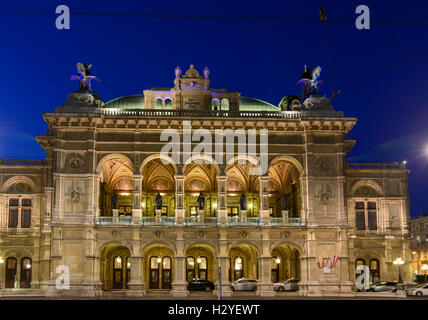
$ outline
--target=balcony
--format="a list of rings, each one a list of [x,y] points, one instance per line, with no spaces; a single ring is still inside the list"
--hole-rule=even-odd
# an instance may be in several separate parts
[[[139,219],[131,217],[110,217],[97,217],[95,223],[100,226],[113,225],[130,225],[153,226],[176,226],[176,217],[143,217]],[[226,220],[226,226],[234,227],[235,226],[262,226],[263,224],[261,219],[257,217],[250,217],[243,219],[240,217],[228,217]],[[203,220],[198,217],[184,217],[184,226],[220,226],[219,219],[216,217],[204,217]],[[269,218],[269,222],[264,226],[272,226],[276,227],[287,226],[295,226],[300,227],[305,226],[305,221],[301,218],[289,218],[286,220],[282,218]]]

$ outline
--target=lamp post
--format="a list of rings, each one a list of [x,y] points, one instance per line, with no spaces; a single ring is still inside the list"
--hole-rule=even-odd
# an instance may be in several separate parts
[[[401,283],[403,282],[401,274],[401,271],[400,266],[404,264],[404,262],[401,258],[397,258],[393,263],[398,266],[398,282]]]

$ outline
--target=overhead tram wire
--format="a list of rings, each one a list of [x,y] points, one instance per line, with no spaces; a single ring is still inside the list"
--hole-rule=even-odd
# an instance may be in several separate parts
[[[333,93],[331,99],[332,97],[333,99],[336,94],[334,76],[333,65],[331,56],[331,52],[328,39],[328,35],[326,23],[327,22],[326,11],[323,6],[322,0],[320,0],[320,20],[323,25],[324,32],[327,50],[329,63],[330,75],[332,86]]]
[[[302,17],[298,18],[292,17],[270,17],[248,16],[218,16],[196,15],[159,14],[145,13],[108,12],[95,12],[71,11],[70,15],[91,16],[104,16],[127,17],[165,18],[166,19],[195,19],[218,20],[254,21],[270,21],[287,22],[310,23],[318,23],[320,19],[314,18],[306,18]],[[371,19],[371,23],[398,24],[428,24],[428,20],[408,20],[386,19]],[[33,14],[45,14],[58,15],[54,10],[36,10],[0,9],[0,13]],[[355,19],[328,19],[327,23],[355,23]]]
[[[376,77],[381,74],[388,71],[393,68],[398,66],[405,62],[422,54],[426,52],[428,52],[428,47],[425,48],[421,50],[420,50],[415,53],[408,56],[376,72],[354,83],[347,87],[343,90],[339,90],[338,93],[343,93],[341,92],[347,91],[366,82],[371,79]]]

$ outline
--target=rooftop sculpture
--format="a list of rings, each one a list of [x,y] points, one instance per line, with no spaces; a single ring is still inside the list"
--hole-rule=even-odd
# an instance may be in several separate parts
[[[85,93],[92,93],[91,86],[91,81],[95,79],[99,82],[101,82],[99,78],[90,74],[90,69],[93,65],[82,64],[81,62],[77,62],[76,66],[77,68],[78,74],[77,76],[73,76],[72,75],[71,80],[79,80],[79,88],[78,92]]]
[[[313,70],[305,65],[304,68],[304,72],[300,78],[298,82],[299,84],[303,84],[302,101],[303,104],[305,100],[311,96],[317,96],[318,94],[318,87],[324,82],[321,80],[319,80],[320,75],[322,70],[320,66],[318,66]]]

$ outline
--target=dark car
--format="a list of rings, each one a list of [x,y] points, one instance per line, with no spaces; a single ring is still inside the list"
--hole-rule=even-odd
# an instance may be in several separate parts
[[[214,289],[215,287],[215,285],[211,282],[207,280],[196,279],[189,283],[187,287],[188,290],[203,291],[210,291]]]

